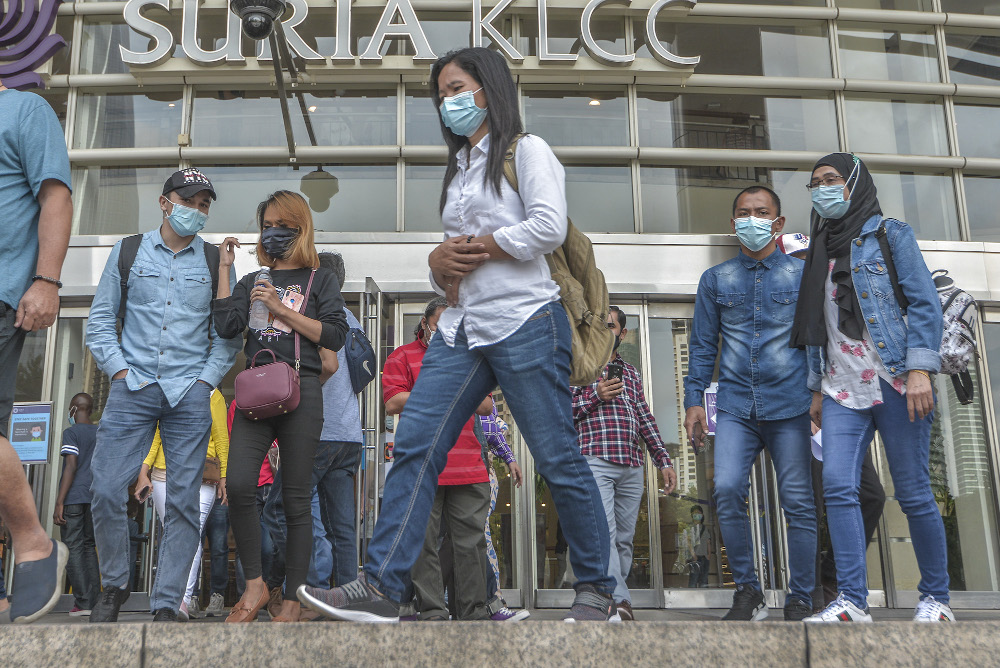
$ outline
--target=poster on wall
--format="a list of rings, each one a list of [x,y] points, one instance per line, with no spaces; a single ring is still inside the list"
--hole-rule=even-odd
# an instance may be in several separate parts
[[[8,431],[10,441],[21,462],[27,464],[48,463],[52,410],[52,402],[33,402],[29,403],[14,403],[12,410]]]
[[[708,426],[707,435],[714,436],[716,427],[718,383],[713,381],[704,392],[704,404]]]

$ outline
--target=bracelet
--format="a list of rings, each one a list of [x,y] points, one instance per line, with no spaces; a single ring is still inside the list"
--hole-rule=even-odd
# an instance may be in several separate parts
[[[929,379],[931,378],[930,373],[924,370],[918,369],[911,369],[910,372],[915,372],[924,375]]]
[[[32,282],[40,280],[52,284],[61,289],[64,286],[60,280],[50,277],[37,274],[31,277]]]
[[[471,243],[472,241],[475,237],[475,235],[468,235],[466,242],[467,243]]]

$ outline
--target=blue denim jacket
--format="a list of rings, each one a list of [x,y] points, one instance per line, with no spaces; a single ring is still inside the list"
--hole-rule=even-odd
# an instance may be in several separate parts
[[[128,280],[128,304],[120,343],[115,328],[121,296],[118,262],[121,241],[114,246],[100,280],[90,312],[86,333],[86,343],[101,369],[110,376],[122,370],[129,369],[126,379],[129,389],[135,391],[151,383],[158,383],[170,405],[175,406],[197,380],[201,380],[215,387],[232,366],[242,343],[240,338],[229,340],[218,337],[211,319],[211,277],[205,258],[202,239],[196,236],[190,245],[176,254],[166,246],[158,229],[144,234]],[[235,275],[231,275],[231,289],[235,284]]]
[[[805,351],[788,347],[804,262],[776,250],[760,262],[743,253],[704,272],[697,291],[694,319],[689,342],[688,375],[684,378],[685,409],[702,404],[704,391],[712,380],[721,335],[721,357],[719,367],[718,409],[745,419],[754,414],[757,420],[779,420],[797,416],[809,411],[811,397],[806,384],[808,368]]]
[[[886,233],[901,289],[910,303],[905,318],[901,313],[876,234],[883,218],[877,214],[866,222],[859,237],[851,248],[851,262],[855,289],[870,339],[889,374],[896,378],[914,368],[938,373],[941,365],[940,350],[943,333],[943,324],[941,304],[930,272],[927,268],[911,227],[905,223],[894,219],[885,219]],[[810,350],[809,389],[820,392],[826,357],[825,351],[816,347]]]

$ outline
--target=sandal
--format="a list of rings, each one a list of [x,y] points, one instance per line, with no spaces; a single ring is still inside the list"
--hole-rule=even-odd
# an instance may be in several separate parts
[[[239,604],[233,608],[231,612],[225,621],[227,623],[235,623],[252,622],[256,621],[259,612],[268,602],[270,595],[266,586],[260,598],[253,607],[248,607]]]

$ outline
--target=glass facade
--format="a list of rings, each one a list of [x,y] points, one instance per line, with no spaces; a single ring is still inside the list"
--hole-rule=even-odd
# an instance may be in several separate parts
[[[748,185],[768,184],[780,195],[788,232],[809,232],[809,169],[825,153],[842,150],[860,153],[870,165],[884,213],[909,222],[933,259],[961,277],[990,264],[1000,233],[995,201],[1000,178],[1000,147],[994,129],[1000,119],[1000,39],[993,0],[701,0],[691,11],[665,10],[654,24],[656,37],[672,54],[701,57],[695,67],[668,68],[655,60],[647,40],[644,10],[608,3],[596,13],[590,26],[597,47],[613,55],[636,55],[632,66],[606,66],[593,58],[580,34],[581,2],[550,7],[547,37],[540,36],[536,9],[511,7],[492,24],[525,58],[513,65],[526,129],[547,139],[565,165],[569,215],[594,241],[615,302],[628,312],[630,335],[621,353],[641,371],[647,397],[677,465],[680,487],[668,496],[650,465],[636,532],[632,574],[637,606],[728,605],[733,584],[712,501],[713,448],[696,453],[684,442],[682,401],[692,297],[701,271],[729,256],[733,196]],[[405,342],[428,294],[426,248],[440,233],[438,210],[445,159],[439,117],[427,94],[428,69],[408,39],[388,39],[380,46],[381,63],[329,59],[338,47],[335,7],[310,0],[308,17],[294,29],[303,47],[320,55],[305,61],[303,81],[288,90],[293,162],[270,62],[256,60],[252,42],[227,52],[247,61],[198,64],[189,59],[227,53],[226,12],[220,4],[200,9],[196,39],[183,38],[179,8],[145,7],[143,15],[169,29],[174,43],[153,66],[128,65],[121,49],[141,54],[160,45],[157,39],[131,29],[123,19],[124,2],[93,3],[83,12],[66,0],[55,26],[70,44],[47,65],[45,96],[64,125],[71,156],[75,207],[71,259],[79,276],[53,332],[29,335],[18,376],[17,400],[52,400],[60,416],[69,397],[85,388],[102,402],[108,388],[81,342],[86,313],[107,252],[118,237],[154,228],[161,221],[157,201],[164,179],[177,167],[198,166],[211,176],[219,193],[205,232],[216,242],[228,234],[254,239],[256,205],[267,193],[284,188],[307,194],[322,244],[343,250],[348,263],[347,301],[381,337],[380,356]],[[953,589],[987,595],[991,607],[1000,606],[996,427],[1000,413],[1000,316],[988,315],[983,325],[976,403],[960,406],[945,379],[938,381],[940,416],[934,431],[933,483],[948,533]],[[500,493],[491,526],[510,602],[565,605],[573,577],[549,493],[535,473],[516,423],[508,413],[511,439],[528,480],[518,489],[499,465]],[[876,458],[890,497],[878,540],[869,550],[869,583],[880,605],[910,605],[916,573],[906,522],[892,498],[890,477],[877,443]],[[751,491],[755,557],[767,589],[781,590],[786,572],[783,523],[767,458],[754,468]],[[471,2],[457,9],[433,3],[415,11],[434,54],[472,43]],[[353,7],[347,45],[356,57],[368,48],[382,12],[370,6]],[[371,443],[370,474],[359,483],[367,535],[378,511],[378,459]],[[709,536],[708,574],[692,579],[687,560],[694,534]],[[986,278],[974,287],[987,313],[1000,298],[1000,288]],[[49,466],[41,498],[52,504],[58,472]],[[372,399],[366,426],[375,433],[381,402]],[[840,19],[804,8],[850,8]],[[540,62],[545,53],[575,56],[575,61]],[[700,530],[690,520],[696,505],[706,517]],[[232,373],[223,388],[231,398]]]

